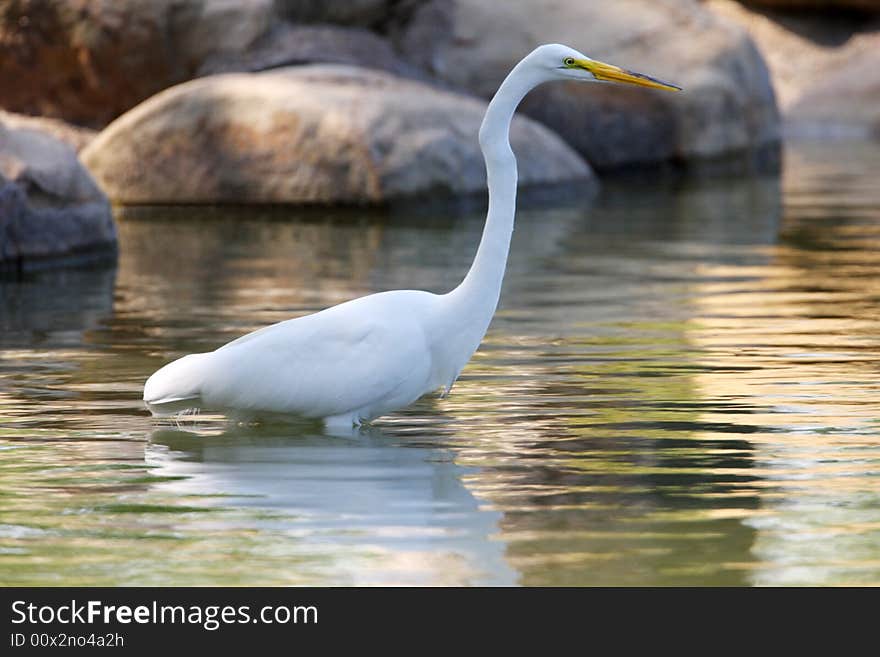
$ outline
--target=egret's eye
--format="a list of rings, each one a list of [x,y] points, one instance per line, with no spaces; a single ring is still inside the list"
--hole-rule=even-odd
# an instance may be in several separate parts
[[[569,67],[573,66],[575,62],[574,58],[568,57],[564,59],[564,64]]]

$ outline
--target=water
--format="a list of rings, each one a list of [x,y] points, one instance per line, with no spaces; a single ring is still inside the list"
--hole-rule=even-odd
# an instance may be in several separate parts
[[[788,150],[784,178],[610,183],[597,200],[531,208],[520,215],[500,310],[482,347],[447,400],[426,399],[352,437],[322,435],[315,429],[231,425],[213,416],[162,425],[148,417],[139,400],[145,377],[173,357],[216,347],[246,331],[369,292],[400,287],[448,290],[465,272],[482,227],[481,214],[329,212],[298,213],[288,210],[165,208],[121,211],[119,268],[67,269],[0,282],[0,583],[45,585],[280,584],[625,585],[880,584],[880,187],[880,146],[803,144]]]

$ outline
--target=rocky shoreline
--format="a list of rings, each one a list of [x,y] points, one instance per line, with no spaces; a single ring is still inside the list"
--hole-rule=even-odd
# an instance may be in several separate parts
[[[189,203],[384,203],[421,197],[480,193],[486,181],[475,135],[486,103],[514,62],[539,43],[557,41],[582,48],[591,56],[669,79],[686,88],[683,94],[662,94],[607,85],[549,84],[527,97],[513,133],[523,187],[570,182],[594,188],[597,175],[635,166],[694,166],[707,161],[767,158],[785,134],[880,135],[880,87],[877,83],[880,3],[869,0],[814,1],[726,0],[511,0],[500,6],[478,0],[356,0],[321,2],[294,0],[70,0],[10,0],[0,7],[0,109],[0,197],[0,261],[75,250],[114,240],[107,199],[116,204]],[[57,166],[38,168],[19,146],[25,132],[55,156]],[[30,223],[40,247],[22,237]],[[62,181],[79,180],[76,195]]]

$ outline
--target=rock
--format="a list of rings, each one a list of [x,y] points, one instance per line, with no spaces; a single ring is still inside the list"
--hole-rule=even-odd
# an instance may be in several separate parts
[[[67,144],[78,152],[97,135],[97,131],[70,124],[60,120],[43,117],[36,117],[12,113],[0,110],[0,124],[4,124],[8,127],[25,128],[40,132],[47,133]]]
[[[227,74],[194,80],[157,95],[113,122],[82,152],[83,160],[115,202],[126,204],[175,203],[373,203],[431,193],[460,194],[485,190],[485,171],[476,136],[486,105],[481,101],[380,72],[338,65],[311,65],[250,74]],[[555,134],[526,118],[515,119],[511,141],[520,158],[520,180],[524,185],[593,181],[589,167]]]
[[[275,12],[284,20],[297,24],[329,24],[344,26],[367,28],[384,35],[404,29],[425,6],[441,3],[447,5],[452,5],[454,0],[306,0],[275,0]]]
[[[116,241],[116,232],[108,201],[79,161],[73,148],[50,134],[0,119],[0,266],[27,267],[37,260],[52,256],[70,255],[92,250],[113,248]]]
[[[453,14],[451,36],[432,54],[432,70],[437,76],[481,96],[489,97],[512,66],[538,43],[556,41],[585,51],[589,56],[666,79],[685,87],[684,93],[675,94],[611,85],[546,85],[524,104],[525,111],[565,136],[566,140],[598,167],[605,168],[639,162],[719,156],[760,150],[779,141],[779,120],[768,72],[760,55],[746,32],[711,13],[694,0],[599,0],[592,2],[553,0],[509,0],[500,13],[494,5],[476,0],[457,0]],[[402,51],[408,57],[417,44]]]
[[[74,0],[65,3],[52,0],[8,0],[0,5],[0,106],[13,111],[60,118],[83,125],[100,127],[119,114],[164,88],[192,77],[203,60],[210,56],[244,50],[268,29],[273,13],[272,0],[250,0],[246,4],[230,0]]]
[[[386,23],[383,30],[398,52],[405,53],[408,61],[426,71],[436,70],[438,53],[446,41],[451,38],[453,26],[454,0],[416,0],[415,2],[401,3],[400,8],[394,18]],[[409,8],[405,13],[402,8]]]
[[[597,90],[579,82],[565,82],[546,86],[524,100],[522,107],[523,112],[551,127],[568,143],[576,148],[596,168],[605,169],[670,160],[677,156],[677,118],[673,105],[654,93],[644,93],[631,89],[609,85]]]
[[[760,47],[769,65],[788,134],[862,136],[880,133],[880,19],[869,22],[844,15],[835,17],[813,14],[795,15],[770,11],[753,11],[732,0],[712,0],[707,5],[714,11],[744,26]]]
[[[391,13],[394,0],[345,0],[345,2],[320,0],[275,0],[275,9],[278,14],[289,21],[300,23],[329,23],[368,27],[381,21]]]
[[[306,0],[128,0],[10,0],[0,3],[0,107],[27,114],[54,117],[97,129],[156,92],[195,77],[222,72],[244,72],[312,62],[343,63],[380,69],[416,79],[430,79],[421,66],[444,29],[440,22],[452,0],[354,0],[343,2]],[[409,60],[400,59],[391,43],[405,42],[414,56]]]
[[[793,133],[816,135],[832,135],[880,138],[880,35],[876,35],[867,49],[855,52],[842,62],[841,67],[821,79],[821,83],[806,89],[788,109],[787,117]]]
[[[183,4],[187,12],[181,11],[179,0],[175,4],[171,4],[168,15],[169,24],[172,30],[172,37],[189,72],[197,70],[199,64],[208,57],[219,54],[244,52],[272,27],[274,17],[272,0],[248,0],[244,2],[237,0],[186,0]]]
[[[428,76],[415,66],[405,62],[396,54],[389,41],[364,28],[329,25],[299,25],[283,24],[276,27],[245,51],[211,56],[204,61],[197,72],[198,76],[232,72],[256,72],[285,66],[318,63],[349,64],[377,69],[416,79],[423,79]]]

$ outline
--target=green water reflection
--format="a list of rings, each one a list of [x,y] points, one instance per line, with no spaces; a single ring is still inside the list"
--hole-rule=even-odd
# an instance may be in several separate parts
[[[800,144],[788,150],[783,180],[623,181],[607,185],[597,199],[528,207],[519,217],[501,308],[485,343],[447,400],[427,399],[352,436],[324,435],[315,427],[233,426],[216,417],[160,425],[148,417],[138,400],[145,377],[172,357],[211,348],[254,328],[373,291],[403,287],[445,291],[464,275],[483,225],[480,212],[295,212],[285,209],[142,208],[119,211],[119,267],[31,273],[22,281],[0,281],[0,581],[4,584],[731,584],[880,584],[880,359],[880,193],[870,172],[880,170],[880,148],[854,144]]]

